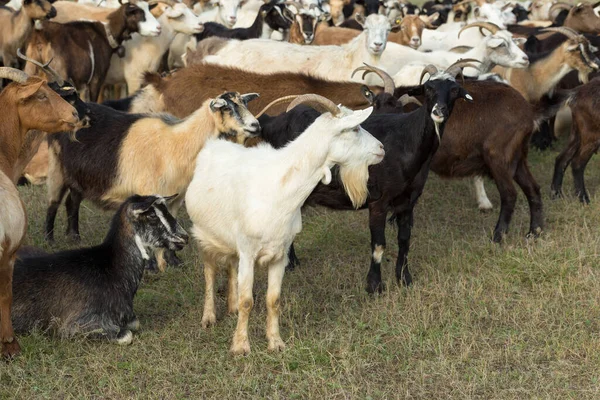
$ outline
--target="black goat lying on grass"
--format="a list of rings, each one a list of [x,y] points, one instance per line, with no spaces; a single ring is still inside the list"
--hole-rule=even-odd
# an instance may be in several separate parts
[[[65,251],[53,254],[40,254],[29,250],[25,251],[15,265],[13,283],[13,322],[16,331],[29,331],[35,328],[53,331],[62,336],[71,336],[78,333],[88,334],[92,337],[103,338],[122,344],[129,344],[132,340],[132,331],[139,329],[139,323],[133,311],[133,300],[143,275],[147,262],[156,248],[166,248],[172,250],[181,250],[188,241],[188,235],[167,210],[167,203],[176,197],[144,196],[134,195],[123,203],[112,220],[110,229],[103,243],[95,247]]]

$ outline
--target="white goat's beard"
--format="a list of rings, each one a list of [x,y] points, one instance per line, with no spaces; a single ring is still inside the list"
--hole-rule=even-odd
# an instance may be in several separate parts
[[[367,184],[369,176],[368,166],[364,164],[359,165],[340,166],[340,178],[346,192],[355,208],[357,209],[363,205],[366,201],[368,196],[368,189]]]

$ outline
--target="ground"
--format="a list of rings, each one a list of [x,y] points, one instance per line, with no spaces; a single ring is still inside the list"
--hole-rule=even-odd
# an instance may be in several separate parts
[[[159,275],[146,275],[134,303],[142,328],[127,347],[75,339],[62,341],[39,332],[19,338],[24,353],[12,363],[0,363],[0,398],[20,399],[47,398],[159,399],[202,398],[374,398],[466,399],[593,398],[600,397],[600,270],[597,256],[600,229],[598,160],[591,160],[587,181],[593,204],[583,207],[572,194],[570,172],[565,181],[566,199],[549,200],[550,179],[557,150],[530,155],[534,174],[542,186],[547,228],[539,240],[525,240],[529,219],[526,203],[521,192],[509,235],[502,246],[489,242],[496,219],[499,201],[494,185],[485,183],[496,210],[490,214],[481,214],[477,209],[470,180],[445,181],[432,174],[417,208],[410,260],[415,285],[408,289],[395,286],[392,273],[397,251],[392,227],[388,229],[388,248],[383,258],[388,290],[383,295],[369,296],[364,290],[370,251],[366,212],[332,212],[317,208],[305,213],[303,232],[297,237],[297,251],[303,265],[285,276],[283,285],[281,334],[288,347],[281,353],[268,353],[265,335],[265,272],[260,270],[255,283],[256,306],[250,317],[251,356],[233,358],[228,352],[236,320],[226,314],[225,282],[222,278],[217,298],[218,326],[204,331],[201,326],[203,291],[202,263],[193,243],[181,253],[185,266]],[[45,247],[42,238],[45,202],[45,187],[21,188],[30,220],[28,243]],[[81,220],[84,246],[101,242],[111,216],[84,202]],[[63,239],[64,215],[62,209],[57,229],[58,249],[70,246]],[[183,211],[179,217],[190,227]]]

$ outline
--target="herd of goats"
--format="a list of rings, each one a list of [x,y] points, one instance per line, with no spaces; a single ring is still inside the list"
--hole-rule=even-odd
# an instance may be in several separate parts
[[[403,0],[228,0],[192,1],[156,0],[81,2],[38,0],[0,0],[1,110],[0,121],[0,338],[3,356],[13,358],[21,349],[13,333],[40,329],[64,336],[83,334],[128,345],[139,325],[132,303],[145,270],[181,264],[176,253],[188,243],[188,235],[175,218],[183,203],[193,224],[190,230],[201,251],[206,285],[202,326],[215,325],[215,278],[219,266],[228,272],[227,309],[239,315],[231,349],[234,354],[249,354],[248,330],[255,266],[268,270],[266,337],[271,351],[285,348],[279,332],[280,293],[284,271],[299,264],[292,243],[302,226],[301,209],[306,204],[345,210],[368,208],[372,258],[367,278],[368,292],[382,291],[381,265],[386,244],[385,229],[389,214],[397,226],[398,256],[394,273],[400,285],[412,282],[407,262],[414,210],[430,170],[445,178],[473,177],[479,209],[492,209],[482,177],[490,177],[500,193],[500,213],[492,240],[500,243],[508,231],[517,196],[514,180],[528,199],[531,236],[539,236],[544,226],[541,191],[526,161],[530,143],[547,147],[561,114],[572,127],[566,149],[557,157],[550,193],[560,197],[564,170],[571,164],[578,198],[590,202],[584,183],[585,165],[600,146],[600,80],[591,80],[599,68],[600,3],[569,4],[544,0],[527,1],[435,0],[418,7]],[[68,238],[79,239],[79,207],[84,198],[104,209],[117,210],[102,245],[50,254],[24,245],[28,219],[16,185],[26,181],[32,184],[46,183],[49,195],[44,237],[53,242],[55,217],[65,196]]]

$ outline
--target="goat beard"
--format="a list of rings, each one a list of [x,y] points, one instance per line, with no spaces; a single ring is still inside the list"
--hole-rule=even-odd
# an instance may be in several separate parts
[[[368,166],[363,164],[359,165],[340,166],[340,178],[345,190],[353,205],[357,209],[361,207],[366,201],[369,194],[367,184],[369,176]]]

